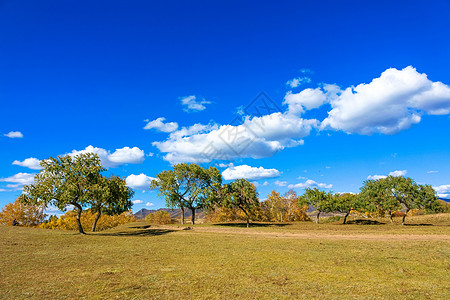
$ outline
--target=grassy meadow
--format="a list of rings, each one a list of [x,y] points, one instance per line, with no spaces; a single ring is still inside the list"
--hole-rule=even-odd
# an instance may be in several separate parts
[[[131,223],[109,230],[83,236],[74,232],[20,227],[0,226],[0,299],[187,299],[399,299],[450,299],[450,214],[408,217],[409,227],[395,224],[372,225],[329,223],[256,224],[248,229],[239,224],[166,225],[160,226],[141,222]],[[192,229],[183,231],[188,225]]]

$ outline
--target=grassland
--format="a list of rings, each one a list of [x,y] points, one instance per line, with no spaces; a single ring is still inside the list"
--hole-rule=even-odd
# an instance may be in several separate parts
[[[410,217],[408,221],[412,226],[386,225],[355,225],[299,223],[289,224],[258,224],[250,229],[242,228],[242,224],[206,224],[193,226],[189,231],[178,225],[158,226],[140,222],[129,224],[110,230],[83,236],[73,232],[4,226],[0,227],[0,299],[83,299],[150,299],[234,299],[343,299],[450,299],[450,215]]]

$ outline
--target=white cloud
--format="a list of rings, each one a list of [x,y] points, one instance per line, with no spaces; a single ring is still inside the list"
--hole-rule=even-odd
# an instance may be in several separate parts
[[[282,187],[287,185],[288,183],[286,181],[282,181],[276,180],[275,183],[275,185]]]
[[[184,107],[183,110],[187,112],[196,112],[205,110],[206,108],[205,104],[210,104],[211,102],[206,100],[202,98],[200,98],[194,95],[190,95],[190,96],[181,97],[179,98],[181,102]]]
[[[436,173],[440,172],[435,170],[431,170],[426,172],[429,174]]]
[[[228,168],[222,172],[223,177],[225,180],[229,180],[242,179],[240,178],[251,180],[256,180],[268,178],[279,177],[280,173],[277,169],[266,169],[262,167],[253,167],[246,165],[241,165],[239,166],[233,166]]]
[[[23,161],[14,160],[12,164],[12,165],[16,165],[29,168],[35,170],[40,170],[41,168],[40,164],[40,160],[36,158],[31,157],[29,158],[28,158]]]
[[[33,173],[18,173],[14,175],[6,178],[2,178],[1,177],[0,182],[14,183],[18,185],[10,185],[10,187],[19,187],[19,186],[32,184],[34,181],[34,176],[37,174]]]
[[[68,155],[75,156],[80,154],[89,153],[93,153],[98,155],[104,167],[108,168],[111,167],[116,167],[123,164],[138,164],[143,162],[145,158],[145,153],[137,147],[129,148],[131,147],[126,147],[118,149],[117,148],[115,152],[111,153],[107,150],[90,145],[83,150],[74,150]]]
[[[420,122],[422,114],[441,115],[450,114],[450,87],[440,82],[433,82],[428,79],[426,74],[418,73],[415,68],[410,66],[400,70],[393,68],[385,70],[379,78],[373,79],[371,83],[347,88],[336,97],[329,100],[332,108],[327,117],[322,123],[322,128],[331,128],[337,130],[342,130],[349,133],[357,133],[365,135],[369,135],[374,133],[391,134],[407,129],[412,125]]]
[[[150,203],[152,202],[147,202],[146,205],[148,207],[152,207],[156,204]]]
[[[377,180],[385,178],[388,176],[392,176],[396,177],[401,176],[405,176],[407,174],[407,170],[396,170],[391,172],[387,175],[369,175],[367,178],[367,179],[372,180]]]
[[[437,193],[439,197],[444,198],[450,198],[450,185],[443,185],[439,186],[433,186],[434,189]]]
[[[156,178],[150,177],[142,173],[138,175],[133,174],[129,175],[126,179],[126,185],[132,188],[145,190],[146,189],[150,189],[150,185],[151,181]]]
[[[145,125],[144,129],[148,130],[149,129],[154,129],[158,130],[162,132],[169,133],[177,130],[178,128],[178,123],[174,122],[170,122],[164,123],[165,119],[163,116],[152,121],[146,120],[145,121],[145,122],[149,122]]]
[[[132,203],[135,204],[141,204],[145,202],[141,200],[140,200],[133,200]]]
[[[322,106],[327,100],[325,93],[319,88],[313,89],[309,88],[303,90],[296,94],[291,93],[293,92],[288,92],[285,96],[283,104],[288,104],[288,111],[293,114],[299,114],[303,113],[307,110],[310,110]]]
[[[317,183],[316,181],[308,179],[304,183],[292,184],[291,184],[287,187],[291,189],[296,188],[304,189],[308,188],[315,187],[323,189],[328,189],[332,188],[333,185],[331,184],[321,183]]]
[[[295,88],[301,85],[302,84],[306,83],[310,83],[311,81],[311,79],[307,77],[296,77],[298,78],[294,78],[286,82],[286,84],[290,86],[291,88]]]
[[[10,138],[23,138],[23,134],[19,131],[12,131],[6,134],[3,135]]]
[[[211,161],[212,159],[223,160],[233,160],[246,157],[257,158],[269,157],[282,150],[287,147],[294,147],[305,143],[301,138],[309,135],[311,130],[320,124],[317,120],[309,120],[303,119],[291,114],[283,114],[278,112],[260,117],[246,118],[243,124],[235,126],[231,125],[224,125],[197,126],[203,131],[190,135],[187,133],[189,129],[179,133],[175,131],[166,141],[153,143],[161,152],[167,153],[163,158],[171,163],[188,162],[194,162],[198,163]]]
[[[254,187],[265,186],[269,185],[269,183],[270,182],[266,181],[265,182],[261,184],[256,181],[254,181],[250,182],[254,185],[256,186]]]
[[[118,164],[128,164],[126,163],[137,164],[142,163],[144,160],[145,154],[143,150],[141,150],[137,147],[129,148],[131,147],[123,147],[125,148],[118,149],[108,157],[111,162]]]

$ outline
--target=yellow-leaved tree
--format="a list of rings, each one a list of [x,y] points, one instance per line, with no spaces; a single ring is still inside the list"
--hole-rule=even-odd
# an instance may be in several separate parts
[[[44,220],[46,216],[43,211],[43,207],[41,206],[29,204],[22,204],[17,198],[14,203],[10,203],[5,206],[0,213],[0,224],[5,225],[12,225],[14,218],[19,225],[32,227],[41,224]]]

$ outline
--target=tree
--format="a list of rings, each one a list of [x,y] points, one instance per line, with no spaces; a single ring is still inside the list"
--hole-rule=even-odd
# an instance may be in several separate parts
[[[92,226],[92,232],[96,230],[97,223],[103,213],[110,216],[115,215],[119,215],[126,211],[130,210],[132,206],[131,198],[134,196],[134,191],[126,185],[125,179],[114,175],[109,176],[111,177],[106,177],[100,176],[98,181],[94,187],[90,197],[91,210],[97,214]]]
[[[318,211],[317,218],[316,222],[319,223],[319,218],[321,213],[330,211],[330,203],[332,198],[332,194],[328,192],[322,191],[316,188],[310,189],[312,188],[306,188],[304,194],[299,198],[298,205],[301,206],[305,205],[312,206]]]
[[[283,222],[284,217],[287,213],[288,212],[289,204],[287,200],[287,198],[282,197],[279,193],[274,190],[268,195],[268,197],[266,201],[265,200],[266,207],[268,210],[269,215],[268,218],[270,221],[274,220],[279,222]]]
[[[283,198],[285,199],[285,203],[287,203],[287,207],[286,220],[289,221],[306,221],[310,220],[310,219],[307,214],[308,206],[306,205],[299,206],[298,203],[299,198],[297,195],[294,190],[289,190],[284,196]]]
[[[152,213],[148,214],[145,218],[145,220],[151,223],[160,224],[170,224],[172,223],[172,219],[169,212],[163,210],[159,210],[154,213]]]
[[[5,225],[12,225],[13,220],[16,220],[20,225],[25,226],[36,226],[42,223],[47,215],[42,211],[44,210],[42,206],[35,205],[31,204],[23,204],[17,198],[14,203],[10,203],[4,206],[0,214],[0,224]]]
[[[375,212],[379,215],[383,216],[387,215],[389,218],[391,223],[393,223],[393,219],[392,217],[395,212],[401,209],[401,205],[399,201],[394,197],[392,193],[389,189],[388,181],[384,180],[369,180],[365,181],[360,193],[357,199],[358,204],[361,209],[364,209],[368,212]]]
[[[83,208],[88,205],[92,195],[96,190],[96,185],[100,180],[100,172],[105,171],[98,156],[92,153],[84,153],[72,157],[69,155],[46,159],[41,161],[42,170],[35,177],[35,183],[24,186],[22,195],[20,197],[21,202],[25,204],[42,205],[46,207],[51,204],[64,212],[71,205],[76,209],[76,220],[79,233],[85,234],[81,222],[81,215]]]
[[[227,185],[227,190],[228,196],[224,200],[224,205],[230,208],[237,208],[241,210],[245,214],[247,227],[249,227],[250,221],[250,214],[253,209],[259,206],[258,194],[255,187],[252,183],[245,179],[238,179]]]
[[[361,190],[363,195],[371,201],[372,205],[391,208],[393,207],[399,209],[403,206],[406,210],[402,220],[402,225],[404,225],[406,216],[411,209],[431,208],[436,207],[436,202],[437,200],[436,193],[430,185],[421,185],[416,183],[413,179],[400,176],[388,176],[388,177],[373,181],[367,180]]]
[[[184,225],[184,208],[189,208],[192,212],[192,224],[195,224],[195,210],[197,209],[213,207],[217,199],[217,193],[222,184],[222,177],[217,168],[213,167],[206,169],[196,164],[187,164],[183,163],[174,165],[172,170],[167,170],[157,174],[156,179],[151,181],[151,188],[159,190],[159,195],[165,198],[167,206],[171,208],[181,207],[183,216],[182,222]]]
[[[333,196],[333,197],[330,203],[330,210],[337,213],[345,213],[343,224],[346,224],[347,218],[352,210],[357,206],[357,195],[349,193],[344,193],[342,194],[338,193]]]

